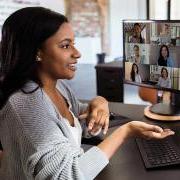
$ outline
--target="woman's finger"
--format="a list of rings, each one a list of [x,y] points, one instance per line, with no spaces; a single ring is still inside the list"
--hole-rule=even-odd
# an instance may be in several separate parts
[[[94,109],[89,115],[88,129],[91,130],[92,130],[92,129],[94,125],[96,120],[97,113]]]
[[[103,112],[104,111],[100,110],[97,112],[96,123],[96,124],[101,125],[103,121],[103,115],[104,117]]]
[[[109,120],[109,114],[108,114],[104,112],[103,113],[101,116],[101,119],[99,120],[98,125],[102,126],[103,128],[107,120]]]
[[[85,114],[81,114],[79,117],[80,120],[85,119],[88,117],[88,113],[83,113]]]
[[[95,122],[95,119],[93,118],[91,118],[88,124],[88,129],[91,130],[92,130]]]
[[[144,132],[144,136],[148,139],[154,138],[158,139],[162,139],[168,136],[173,135],[174,135],[174,132],[170,130],[166,131],[164,131],[160,133],[154,131],[150,131]]]
[[[109,126],[109,115],[106,119],[105,123],[103,127],[103,134],[106,134],[108,130]]]

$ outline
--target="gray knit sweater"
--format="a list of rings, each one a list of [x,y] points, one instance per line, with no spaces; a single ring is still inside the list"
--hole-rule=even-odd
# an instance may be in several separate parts
[[[97,147],[92,147],[91,149],[84,153],[81,148],[77,146],[66,124],[63,120],[62,120],[51,115],[51,108],[49,104],[45,99],[45,95],[41,88],[32,93],[23,93],[33,90],[38,85],[33,82],[28,82],[23,89],[24,92],[20,91],[20,90],[11,96],[4,107],[0,112],[0,138],[4,151],[1,168],[0,169],[0,179],[5,180],[30,180],[34,179],[39,180],[53,180],[57,179],[62,180],[93,180],[101,170],[108,164],[108,160],[104,153]],[[77,118],[79,114],[84,111],[87,106],[79,102],[75,97],[71,91],[63,81],[60,81],[59,88],[66,99],[72,106],[71,110]]]

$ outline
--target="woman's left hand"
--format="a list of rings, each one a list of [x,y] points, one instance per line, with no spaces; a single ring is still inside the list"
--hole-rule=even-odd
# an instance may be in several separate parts
[[[106,134],[109,126],[109,112],[108,101],[104,98],[100,96],[98,96],[92,100],[89,104],[87,111],[79,116],[80,119],[85,119],[86,117],[89,132],[92,134],[94,134],[103,129],[103,133]]]

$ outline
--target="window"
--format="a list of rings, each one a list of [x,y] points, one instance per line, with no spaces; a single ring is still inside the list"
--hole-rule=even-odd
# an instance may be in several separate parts
[[[168,19],[168,0],[149,0],[149,18],[152,19],[160,20],[164,20]],[[175,0],[177,1],[179,0]]]
[[[180,9],[179,11],[180,4],[180,0],[171,0],[171,6],[170,4],[171,10],[170,16],[172,20],[179,20],[180,18]]]

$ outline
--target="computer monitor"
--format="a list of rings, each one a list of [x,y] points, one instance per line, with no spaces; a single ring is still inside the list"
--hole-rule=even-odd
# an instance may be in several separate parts
[[[180,117],[180,20],[174,20],[170,21],[164,20],[123,20],[123,30],[124,66],[124,75],[125,83],[144,87],[149,88],[153,88],[158,89],[159,101],[161,101],[161,93],[165,91],[170,92],[171,96],[171,101],[169,104],[160,102],[150,107],[150,112],[160,115],[172,116],[176,116]]]

